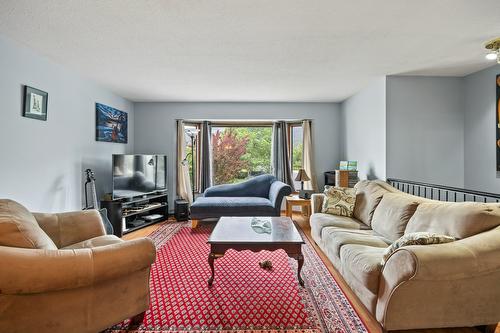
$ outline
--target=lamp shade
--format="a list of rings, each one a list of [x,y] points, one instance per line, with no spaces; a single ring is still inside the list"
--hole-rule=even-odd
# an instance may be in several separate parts
[[[298,173],[295,179],[295,181],[301,181],[299,182],[309,181],[310,179],[305,170],[303,169],[299,169]]]

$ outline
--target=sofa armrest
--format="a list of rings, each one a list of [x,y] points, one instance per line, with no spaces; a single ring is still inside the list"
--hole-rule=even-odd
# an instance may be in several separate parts
[[[388,330],[394,330],[431,327],[448,327],[486,325],[500,321],[500,287],[498,283],[500,279],[500,227],[462,240],[449,243],[432,245],[403,247],[393,253],[387,261],[381,274],[376,311],[377,320]]]
[[[34,216],[42,230],[51,238],[58,248],[64,247],[73,244],[95,237],[105,235],[106,233],[100,214],[97,210],[86,210],[80,211],[52,214],[42,213],[33,213]]]
[[[10,269],[0,269],[0,294],[29,294],[78,288],[88,286],[135,272],[148,267],[152,264],[155,258],[155,247],[150,239],[144,238],[95,248],[67,250],[46,250],[5,247],[0,247],[0,262]]]
[[[278,217],[281,210],[281,206],[284,196],[290,195],[292,192],[292,190],[290,186],[280,181],[274,181],[271,185],[269,193],[269,199],[271,202],[277,212]]]
[[[322,211],[322,207],[324,199],[324,194],[320,193],[316,193],[311,195],[311,207],[312,213],[319,213]]]
[[[99,247],[92,248],[94,268],[94,281],[101,281],[113,279],[122,276],[147,268],[155,261],[156,255],[156,250],[155,246],[150,238],[145,237],[136,239]]]

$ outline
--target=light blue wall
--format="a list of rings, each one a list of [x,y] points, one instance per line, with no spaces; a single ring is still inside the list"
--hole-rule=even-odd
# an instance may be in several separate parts
[[[169,192],[173,201],[175,193],[176,139],[176,119],[305,119],[313,119],[313,140],[318,181],[320,188],[324,183],[323,172],[334,169],[338,164],[340,157],[340,114],[339,105],[335,103],[135,103],[135,152],[140,153],[165,153],[169,156],[168,170]]]
[[[464,187],[464,79],[455,77],[390,76],[387,79],[387,177],[460,187]]]
[[[463,78],[392,76],[375,79],[368,87],[341,103],[132,103],[72,71],[60,66],[20,45],[0,37],[0,96],[1,102],[0,117],[0,196],[20,201],[33,211],[65,211],[82,208],[83,170],[89,167],[96,171],[99,196],[111,190],[111,153],[166,153],[169,157],[169,191],[175,195],[175,119],[313,119],[314,145],[319,186],[323,185],[323,172],[337,168],[340,159],[358,159],[361,178],[376,178],[395,177],[469,188],[500,193],[500,181],[495,172],[495,75],[500,73],[500,66],[495,66]],[[100,143],[95,141],[95,101],[129,112],[129,144]],[[22,87],[26,84],[49,92],[48,121],[44,122],[22,117]]]
[[[465,77],[465,187],[481,191],[500,193],[500,179],[496,172],[496,108],[495,104],[496,98],[496,87],[495,85],[496,75],[500,74],[500,64]]]
[[[31,210],[53,212],[82,209],[83,171],[88,167],[96,169],[99,194],[110,191],[111,153],[119,153],[132,152],[134,139],[133,126],[134,115],[133,104],[73,72],[53,63],[24,47],[0,37],[0,194],[0,198],[9,198],[19,201]],[[129,145],[95,142],[95,102],[100,102],[127,112],[129,116]],[[28,85],[48,92],[48,118],[47,122],[22,117],[22,85]]]
[[[357,160],[360,179],[386,179],[386,77],[381,77],[376,79],[368,86],[356,94],[346,100],[341,104],[342,124],[341,128],[342,154],[342,159],[347,160]]]

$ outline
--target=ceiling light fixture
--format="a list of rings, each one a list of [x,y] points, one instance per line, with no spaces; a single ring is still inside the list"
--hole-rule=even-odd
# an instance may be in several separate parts
[[[488,50],[488,54],[486,55],[486,59],[491,60],[496,60],[500,65],[500,38],[497,38],[490,41],[485,44],[485,48]]]

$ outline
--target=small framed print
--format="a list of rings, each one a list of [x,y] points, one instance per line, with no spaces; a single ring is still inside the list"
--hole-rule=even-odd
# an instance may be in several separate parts
[[[47,107],[48,93],[45,92],[38,89],[27,86],[24,86],[24,99],[23,116],[26,117],[46,121],[47,119]]]

